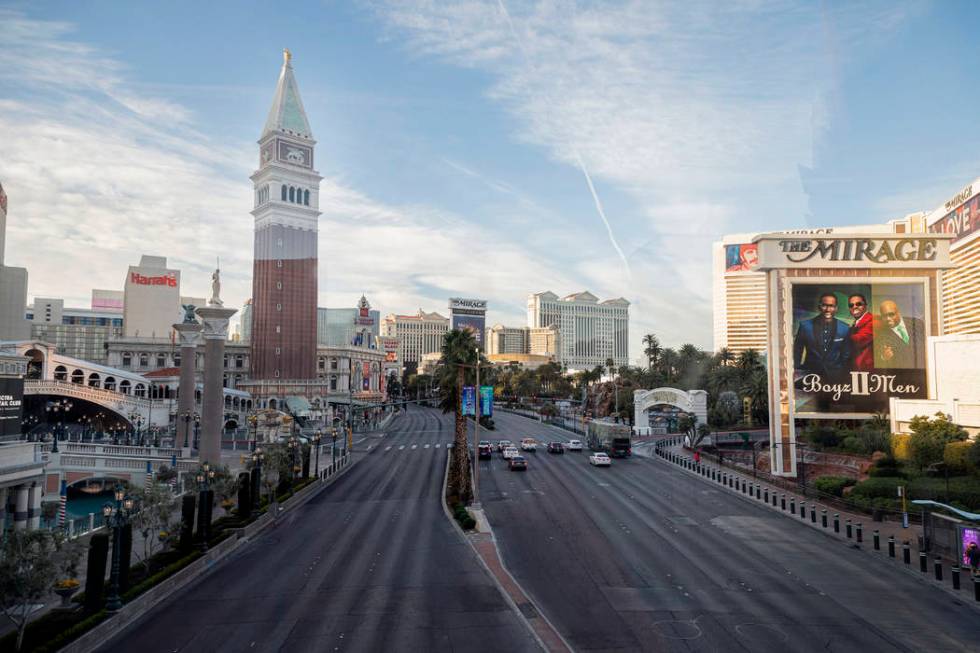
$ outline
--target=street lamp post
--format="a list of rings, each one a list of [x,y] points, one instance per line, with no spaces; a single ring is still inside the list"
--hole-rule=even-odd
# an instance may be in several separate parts
[[[318,428],[314,434],[313,441],[315,448],[316,446],[315,467],[315,476],[319,481],[319,466],[320,444],[322,437],[322,433]]]
[[[111,503],[106,503],[103,508],[106,525],[113,530],[113,539],[112,558],[109,593],[106,606],[107,612],[115,612],[122,608],[122,603],[119,593],[120,555],[122,530],[128,523],[134,505],[133,499],[127,496],[122,485],[117,483],[114,494],[115,506]]]
[[[201,548],[205,553],[208,549],[208,541],[211,519],[211,496],[210,485],[215,476],[215,472],[208,462],[204,462],[196,477],[199,487],[199,501],[198,524],[199,535],[201,540]]]
[[[332,457],[331,461],[332,467],[335,466],[336,460],[336,449],[337,433],[337,429],[335,426],[331,428],[332,442]]]
[[[260,505],[261,477],[262,463],[264,459],[264,454],[261,447],[256,447],[252,455],[252,460],[255,473],[252,477],[252,497],[253,507],[257,509]]]
[[[57,421],[57,428],[53,434],[53,439],[52,452],[58,452],[58,441],[63,422],[73,405],[72,402],[66,399],[49,401],[46,406],[46,412],[51,413]]]
[[[291,435],[287,443],[287,447],[290,455],[290,466],[291,470],[290,483],[290,488],[294,484],[296,476],[297,462],[297,452],[299,445],[297,438]]]
[[[199,434],[201,418],[198,413],[194,413],[193,417],[194,423],[194,443],[193,445],[195,449],[199,449]]]

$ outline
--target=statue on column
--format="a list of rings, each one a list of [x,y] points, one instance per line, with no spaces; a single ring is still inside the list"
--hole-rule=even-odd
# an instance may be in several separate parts
[[[181,304],[184,311],[184,315],[183,324],[198,324],[195,313],[197,307],[193,304]]]
[[[216,269],[212,275],[212,295],[208,302],[209,305],[214,306],[223,306],[223,303],[220,299],[220,269]]]

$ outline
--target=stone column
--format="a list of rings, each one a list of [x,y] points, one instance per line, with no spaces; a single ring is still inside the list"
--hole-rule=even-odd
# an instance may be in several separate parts
[[[193,417],[188,421],[184,419],[183,415],[188,414],[193,415],[195,407],[194,396],[196,385],[196,359],[197,347],[201,338],[202,325],[196,322],[173,324],[179,336],[181,357],[176,424],[176,435],[175,448],[185,447],[185,440],[188,444],[188,448],[193,446],[193,434],[194,422]]]
[[[29,495],[28,522],[28,529],[36,529],[40,528],[42,499],[43,491],[42,487],[37,481],[31,484]]]
[[[205,342],[204,385],[203,390],[199,458],[202,463],[221,464],[221,438],[223,427],[224,400],[223,395],[223,359],[229,319],[237,309],[228,309],[213,304],[206,307],[198,308],[196,312],[203,322],[203,335]]]
[[[14,529],[22,530],[27,529],[29,504],[29,486],[24,483],[13,488],[15,496]]]

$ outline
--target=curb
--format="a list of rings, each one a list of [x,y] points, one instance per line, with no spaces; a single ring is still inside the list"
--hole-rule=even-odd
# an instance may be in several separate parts
[[[221,563],[231,557],[234,552],[252,542],[270,526],[279,521],[266,512],[250,525],[238,530],[236,536],[224,540],[206,554],[127,604],[118,612],[60,649],[58,653],[88,653],[97,649],[129,628],[153,609],[181,590],[190,587],[203,580]],[[359,462],[352,460],[328,479],[318,484],[311,484],[292,496],[281,508],[280,514],[290,512],[305,504],[344,475]]]
[[[949,568],[944,567],[943,581],[938,581],[933,577],[931,563],[926,573],[919,571],[914,567],[915,555],[912,564],[906,565],[900,561],[898,541],[896,541],[896,552],[895,563],[889,562],[887,554],[883,549],[880,555],[871,548],[870,540],[859,544],[853,539],[837,537],[828,525],[827,530],[818,523],[814,524],[808,519],[804,520],[796,515],[775,507],[756,498],[715,481],[653,452],[649,459],[671,466],[688,475],[700,479],[710,486],[721,488],[728,494],[754,505],[766,507],[768,511],[783,515],[795,523],[801,524],[831,540],[852,549],[860,551],[884,568],[898,571],[916,579],[923,584],[941,591],[975,610],[980,611],[980,601],[972,600],[969,595],[969,587],[972,582],[968,568],[961,566],[961,590],[954,590],[951,585]],[[737,476],[748,482],[748,477],[736,471]],[[730,470],[726,470],[727,474],[732,474]]]
[[[459,536],[468,546],[513,612],[525,626],[542,651],[551,651],[539,635],[527,616],[520,609],[501,582],[491,569],[466,533],[455,520],[450,512],[446,503],[446,492],[451,458],[451,453],[447,452],[442,491],[440,502],[444,515]],[[538,615],[566,646],[566,650],[573,651],[558,631],[536,606],[534,606]],[[513,578],[509,571],[504,568],[504,571],[527,598],[527,594]],[[496,540],[492,539],[495,550],[496,548]],[[503,561],[497,553],[503,569]],[[492,529],[488,534],[493,538]],[[528,596],[528,602],[532,604]]]

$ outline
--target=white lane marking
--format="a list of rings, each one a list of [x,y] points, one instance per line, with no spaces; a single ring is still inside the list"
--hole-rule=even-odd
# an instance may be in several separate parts
[[[405,445],[401,445],[400,447],[399,445],[399,450],[403,450],[405,449]]]
[[[424,446],[425,449],[428,449],[430,446],[429,442],[428,444],[427,442]]]
[[[392,446],[389,446],[385,448],[385,450],[386,452],[392,449]]]
[[[440,443],[437,443],[433,446],[436,448],[440,448]]]
[[[415,450],[417,447],[416,443],[415,445],[414,443],[411,447],[412,450]]]

